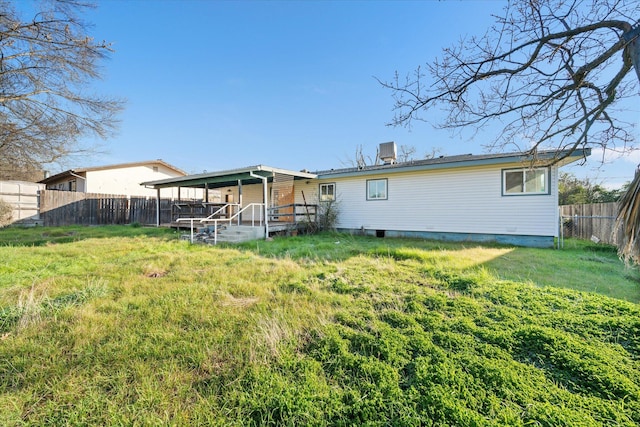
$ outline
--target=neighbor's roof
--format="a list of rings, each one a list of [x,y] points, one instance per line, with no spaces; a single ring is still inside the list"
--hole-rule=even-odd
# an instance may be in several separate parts
[[[326,170],[314,172],[320,179],[345,177],[357,175],[368,175],[389,172],[393,173],[441,169],[445,169],[503,164],[521,164],[525,166],[533,166],[548,165],[552,163],[562,166],[587,157],[591,154],[591,149],[586,149],[558,151],[554,150],[540,151],[532,155],[530,152],[504,153],[497,154],[441,156],[436,158],[389,164]]]
[[[86,172],[108,170],[144,166],[163,166],[176,172],[184,176],[186,172],[160,159],[144,161],[107,165],[101,166],[70,169],[51,176],[38,182],[46,184],[57,181],[63,178]]]
[[[264,177],[272,181],[275,174],[278,174],[291,176],[295,179],[313,179],[317,177],[315,174],[304,171],[299,172],[262,165],[258,165],[235,169],[213,172],[206,172],[201,174],[144,182],[141,185],[154,188],[181,187],[194,187],[203,188],[206,186],[210,189],[237,185],[239,180],[244,184],[252,184],[261,182],[261,178],[256,178],[251,174]]]

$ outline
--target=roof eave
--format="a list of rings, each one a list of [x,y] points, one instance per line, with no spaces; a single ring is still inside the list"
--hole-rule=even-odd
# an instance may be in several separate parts
[[[497,155],[494,157],[471,156],[467,159],[456,159],[452,161],[443,161],[431,163],[417,164],[408,163],[396,165],[391,165],[367,169],[353,170],[330,172],[331,171],[318,172],[318,178],[321,179],[337,178],[368,175],[377,175],[387,173],[396,173],[458,168],[520,163],[522,164],[545,165],[553,164],[559,166],[563,166],[581,159],[586,159],[591,153],[591,148],[574,150],[568,155],[563,156],[561,151],[549,151],[541,152],[534,156],[524,153],[518,153],[511,155]]]

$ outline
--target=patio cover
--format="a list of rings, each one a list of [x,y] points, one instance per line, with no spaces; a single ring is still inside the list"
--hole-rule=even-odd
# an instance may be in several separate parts
[[[212,189],[224,187],[237,186],[262,183],[263,187],[263,195],[265,226],[265,234],[268,238],[268,195],[267,186],[268,182],[272,182],[276,174],[292,176],[294,180],[313,179],[317,178],[316,174],[301,171],[299,172],[276,168],[263,165],[257,165],[238,169],[191,175],[141,183],[140,185],[157,190],[158,207],[160,198],[160,189],[174,187],[183,187]],[[156,225],[160,226],[160,214],[158,208],[157,212]]]
[[[259,184],[262,180],[254,176],[257,175],[266,178],[270,183],[276,173],[291,176],[296,180],[309,179],[315,179],[318,175],[304,171],[299,172],[271,167],[263,165],[257,165],[242,168],[223,171],[211,172],[206,172],[201,174],[189,175],[181,177],[169,178],[161,180],[144,182],[139,185],[157,189],[175,187],[205,188],[212,189],[224,187],[235,186],[240,182],[244,185],[251,184]]]

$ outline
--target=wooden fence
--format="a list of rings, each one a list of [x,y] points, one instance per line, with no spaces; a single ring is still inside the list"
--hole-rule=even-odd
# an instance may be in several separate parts
[[[115,195],[52,190],[42,190],[40,194],[40,214],[45,226],[82,225],[101,225],[138,223],[144,225],[155,225],[157,218],[157,200],[153,198],[120,196]],[[172,199],[160,199],[160,224],[167,224],[171,222],[171,211]]]
[[[615,226],[618,208],[617,203],[614,202],[610,203],[566,205],[560,207],[560,213],[562,218],[563,232],[565,238],[569,237],[581,239],[592,239],[604,243],[615,245],[620,245],[622,238],[622,233]]]

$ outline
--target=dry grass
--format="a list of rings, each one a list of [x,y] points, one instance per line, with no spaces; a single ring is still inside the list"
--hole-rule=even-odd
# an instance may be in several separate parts
[[[17,306],[20,316],[16,327],[17,333],[40,322],[42,318],[41,313],[43,308],[42,303],[46,296],[40,292],[36,296],[36,286],[34,285],[28,290],[21,293],[18,299]]]
[[[592,294],[539,286],[541,279],[620,283],[622,274],[637,288],[637,272],[626,270],[613,252],[559,251],[455,245],[409,240],[317,236],[261,242],[235,248],[209,247],[143,237],[92,239],[48,246],[0,248],[0,351],[0,425],[392,425],[613,425],[638,425],[640,390],[637,359],[640,340],[638,304]],[[526,274],[526,283],[516,278]]]

